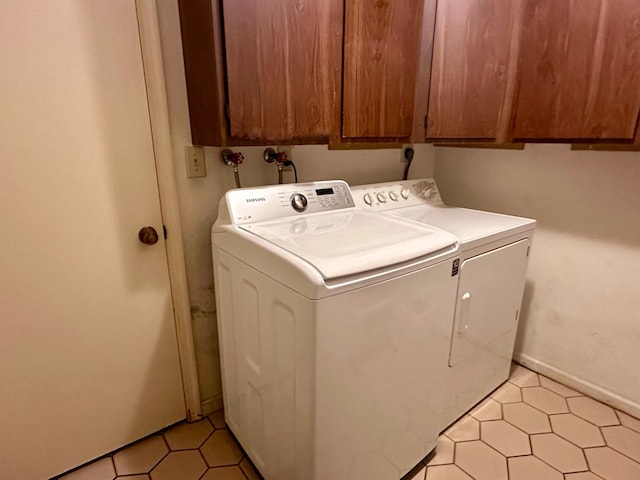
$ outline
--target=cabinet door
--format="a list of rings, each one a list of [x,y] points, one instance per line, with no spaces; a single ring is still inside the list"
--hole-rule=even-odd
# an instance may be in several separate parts
[[[499,125],[508,123],[511,101],[511,95],[507,99],[507,90],[511,94],[515,84],[516,59],[512,52],[512,43],[517,46],[517,34],[520,24],[521,0],[467,0],[438,2],[427,130],[427,138],[497,139],[499,135]]]
[[[633,139],[640,106],[640,4],[637,0],[527,0],[520,53],[520,80],[513,137],[517,139]]]
[[[345,4],[343,95],[343,134],[344,138],[399,137],[411,137],[413,124],[414,102],[424,0],[378,0],[374,2],[363,0],[347,0]]]
[[[222,0],[223,10],[230,126],[230,137],[248,140],[289,141],[303,141],[312,142],[327,139],[332,129],[340,77],[343,9],[341,0]]]

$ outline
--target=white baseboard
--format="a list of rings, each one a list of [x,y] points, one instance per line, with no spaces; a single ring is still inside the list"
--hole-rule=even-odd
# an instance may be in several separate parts
[[[203,416],[209,415],[223,408],[223,398],[221,394],[202,401],[201,406]]]
[[[558,368],[554,367],[528,355],[518,352],[514,352],[514,361],[532,370],[589,396],[623,412],[640,419],[640,404],[637,402],[614,393],[602,387],[598,386]]]

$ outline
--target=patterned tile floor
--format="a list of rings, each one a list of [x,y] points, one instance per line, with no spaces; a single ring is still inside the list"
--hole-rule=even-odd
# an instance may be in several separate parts
[[[514,364],[509,381],[442,434],[434,456],[409,480],[640,480],[640,421],[520,366]],[[226,428],[221,411],[197,423],[182,423],[163,432],[149,437],[62,477],[58,480],[260,480],[259,476]]]

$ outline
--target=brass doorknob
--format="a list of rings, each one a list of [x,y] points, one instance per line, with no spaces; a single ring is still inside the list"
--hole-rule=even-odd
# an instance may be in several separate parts
[[[141,242],[147,245],[153,245],[157,243],[159,239],[158,233],[153,227],[149,226],[144,226],[146,227],[141,228],[138,235],[140,242]]]

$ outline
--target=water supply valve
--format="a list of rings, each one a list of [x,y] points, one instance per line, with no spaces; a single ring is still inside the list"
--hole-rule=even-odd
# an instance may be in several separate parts
[[[244,155],[240,152],[234,152],[230,150],[226,149],[221,152],[221,156],[224,163],[228,166],[232,166],[236,167],[242,164],[244,160]]]
[[[288,158],[286,152],[281,151],[277,152],[272,148],[267,148],[264,152],[264,160],[268,163],[272,163],[275,161],[277,165],[283,165],[287,162]]]
[[[288,158],[286,153],[282,151],[277,152],[272,148],[267,148],[264,152],[264,159],[267,163],[271,163],[276,162],[277,167],[278,171],[278,184],[282,184],[283,176],[283,166],[288,162]]]
[[[234,152],[230,150],[226,149],[221,152],[221,157],[225,165],[233,167],[234,176],[237,189],[241,187],[239,175],[238,166],[242,164],[244,160],[244,155],[240,152]]]

